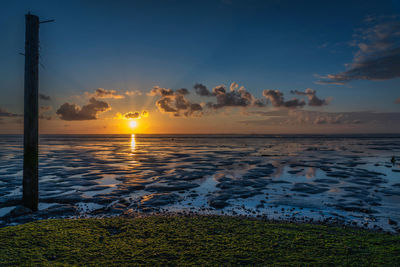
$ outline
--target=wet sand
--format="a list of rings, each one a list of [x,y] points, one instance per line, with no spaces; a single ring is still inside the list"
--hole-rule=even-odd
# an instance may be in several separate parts
[[[256,216],[276,220],[313,221],[344,224],[394,232],[399,231],[400,223],[400,137],[388,137],[364,136],[360,138],[312,136],[305,137],[237,136],[135,136],[42,136],[40,144],[40,210],[35,214],[28,213],[22,208],[15,209],[21,197],[22,171],[22,136],[0,136],[0,225],[11,225],[44,218],[131,215],[139,213],[158,213],[175,212]],[[396,164],[390,161],[393,155],[399,157]]]

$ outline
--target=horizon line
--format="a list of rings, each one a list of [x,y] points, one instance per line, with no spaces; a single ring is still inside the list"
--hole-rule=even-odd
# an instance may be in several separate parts
[[[110,135],[233,135],[248,135],[246,136],[268,135],[273,136],[282,135],[286,136],[291,135],[311,135],[309,136],[322,135],[326,136],[329,135],[400,135],[400,133],[391,133],[380,132],[376,133],[120,133],[122,134],[114,133],[58,133],[42,133],[38,135],[42,135],[81,135],[91,135],[95,136],[95,135],[99,136]],[[9,135],[19,135],[23,136],[23,133],[0,133],[0,136]]]

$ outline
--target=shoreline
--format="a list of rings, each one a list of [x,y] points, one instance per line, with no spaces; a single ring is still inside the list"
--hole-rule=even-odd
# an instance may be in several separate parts
[[[305,217],[295,218],[297,217],[283,218],[271,218],[266,215],[243,214],[221,213],[216,213],[219,210],[209,210],[209,212],[181,211],[173,211],[154,209],[151,211],[130,210],[119,213],[108,212],[97,214],[90,214],[71,215],[52,217],[52,216],[37,218],[33,217],[37,214],[30,212],[24,214],[30,216],[29,219],[24,218],[19,222],[13,222],[0,225],[0,229],[11,226],[15,226],[44,221],[49,220],[60,220],[101,219],[111,219],[115,218],[128,219],[155,217],[167,218],[176,216],[181,217],[193,218],[198,217],[220,217],[244,219],[261,221],[269,223],[303,225],[308,225],[333,227],[363,231],[367,231],[375,233],[380,233],[400,236],[400,228],[396,226],[393,231],[379,227],[370,227],[357,224],[336,218],[321,220]],[[18,212],[22,212],[27,211],[23,206],[17,206]],[[42,210],[41,214],[46,215],[46,210]],[[17,215],[11,218],[17,218],[22,215]],[[211,211],[215,211],[215,213],[210,212]]]

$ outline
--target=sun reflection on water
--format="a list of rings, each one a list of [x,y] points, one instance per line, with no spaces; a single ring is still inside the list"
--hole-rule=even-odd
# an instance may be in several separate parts
[[[135,150],[136,145],[135,134],[132,134],[131,137],[131,152],[134,152]]]

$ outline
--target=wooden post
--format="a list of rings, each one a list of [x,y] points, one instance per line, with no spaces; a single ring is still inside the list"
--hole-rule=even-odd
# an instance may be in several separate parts
[[[24,149],[23,172],[23,205],[28,208],[34,211],[38,210],[38,72],[39,50],[39,18],[36,16],[29,13],[25,16],[26,20],[25,47],[25,67],[24,90]]]

